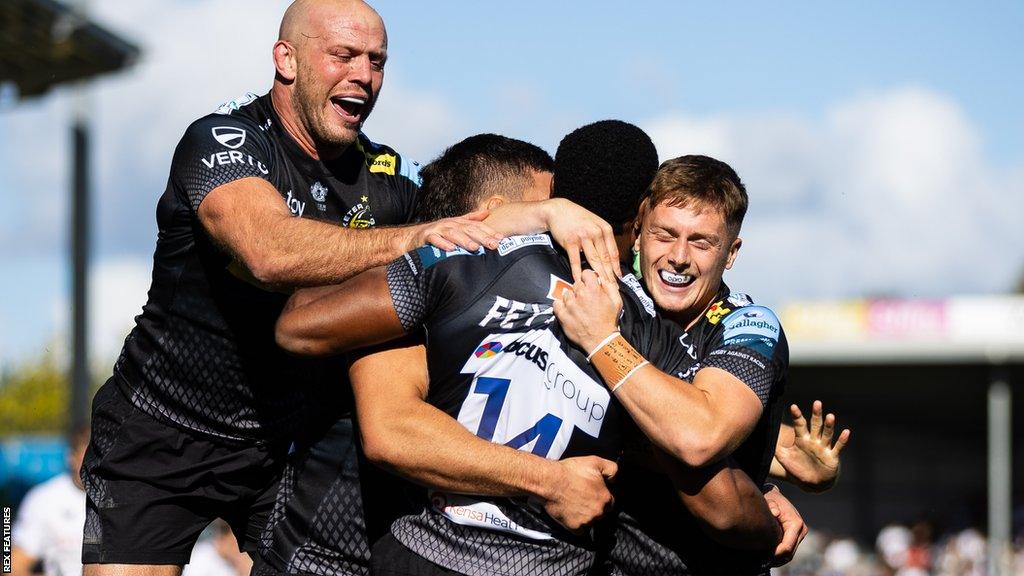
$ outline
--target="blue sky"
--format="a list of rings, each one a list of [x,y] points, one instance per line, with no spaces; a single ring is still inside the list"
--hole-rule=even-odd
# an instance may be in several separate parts
[[[1016,221],[1024,210],[1024,82],[1020,73],[1024,4],[987,2],[984,9],[950,3],[788,3],[733,5],[673,2],[556,2],[381,1],[376,3],[390,30],[390,60],[381,101],[365,129],[370,136],[426,161],[446,145],[473,133],[490,131],[530,140],[553,151],[562,135],[582,124],[604,118],[622,118],[650,131],[663,158],[701,152],[731,162],[748,184],[752,205],[743,233],[746,243],[728,282],[767,303],[882,294],[923,298],[1008,291],[1024,271],[1024,229]],[[272,76],[270,49],[285,2],[233,0],[107,0],[91,3],[95,18],[143,46],[143,58],[132,71],[99,81],[90,92],[95,140],[93,183],[96,191],[93,290],[93,342],[98,362],[109,362],[145,298],[155,234],[154,205],[163,188],[172,149],[187,123],[244,91],[266,92]],[[0,302],[0,367],[62,343],[66,328],[67,123],[72,112],[68,89],[0,112],[0,269],[4,280]]]

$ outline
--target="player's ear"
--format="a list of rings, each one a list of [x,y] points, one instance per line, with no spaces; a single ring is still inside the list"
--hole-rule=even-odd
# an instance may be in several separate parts
[[[742,239],[738,237],[734,239],[729,248],[729,252],[726,263],[725,268],[730,270],[738,254],[738,252],[742,244]]]
[[[493,210],[505,204],[507,200],[503,197],[498,195],[492,195],[485,201],[484,206],[488,211]]]
[[[295,80],[297,73],[296,51],[294,46],[289,42],[283,40],[279,40],[274,44],[273,51],[273,57],[277,76],[289,83]]]

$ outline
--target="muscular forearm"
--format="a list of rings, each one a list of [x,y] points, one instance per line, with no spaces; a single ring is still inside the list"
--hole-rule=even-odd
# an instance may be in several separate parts
[[[559,468],[556,462],[478,438],[449,416],[431,405],[421,402],[394,412],[373,431],[363,435],[364,449],[370,460],[411,481],[444,491],[469,494],[506,497],[532,495],[546,500],[558,481]]]
[[[315,356],[327,356],[356,348],[385,342],[403,335],[405,331],[397,316],[388,288],[385,268],[378,267],[363,273],[337,286],[297,290],[289,299],[276,324],[276,341],[282,348],[296,354]]]
[[[306,219],[288,217],[274,222],[267,222],[265,226],[276,231],[272,234],[253,235],[253,241],[236,255],[258,280],[270,285],[291,287],[314,286],[338,283],[368,269],[388,263],[406,251],[418,231],[414,226],[355,230]]]
[[[662,453],[658,455],[663,468],[667,470],[683,504],[699,522],[704,532],[710,537],[721,544],[733,548],[768,552],[774,550],[781,536],[781,528],[771,512],[760,490],[746,474],[729,461],[721,461],[701,469],[689,469],[682,467],[678,461],[672,461],[669,455]]]
[[[719,460],[732,453],[748,435],[757,419],[730,417],[737,407],[729,400],[717,397],[698,382],[693,386],[648,364],[635,372],[615,393],[618,399],[641,429],[657,446],[692,467],[699,468]],[[742,420],[741,426],[736,425],[737,420]],[[606,378],[612,375],[601,374]]]

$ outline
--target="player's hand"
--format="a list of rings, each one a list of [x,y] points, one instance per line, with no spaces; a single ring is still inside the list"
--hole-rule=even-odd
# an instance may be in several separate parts
[[[822,402],[813,401],[810,427],[796,404],[790,406],[793,421],[794,436],[791,442],[782,437],[776,447],[775,457],[786,471],[788,477],[805,490],[813,492],[821,492],[833,486],[839,474],[840,466],[840,453],[849,441],[852,432],[848,429],[844,429],[833,444],[836,417],[830,413],[822,417]]]
[[[553,518],[569,530],[578,533],[606,513],[611,507],[614,500],[606,484],[617,472],[617,463],[594,456],[584,456],[564,459],[557,462],[561,475],[553,487],[553,492],[544,504],[545,511]]]
[[[567,251],[574,281],[580,281],[582,274],[581,252],[592,268],[602,280],[612,282],[621,275],[617,245],[611,226],[598,216],[576,204],[561,198],[546,200],[546,223],[554,240]]]
[[[778,488],[773,486],[771,490],[763,494],[766,500],[770,510],[782,527],[783,533],[782,538],[775,550],[772,565],[779,566],[786,564],[791,560],[798,547],[808,533],[808,529],[801,516],[793,504],[781,494]]]
[[[563,291],[560,298],[555,298],[553,307],[554,312],[568,338],[589,353],[607,337],[618,329],[618,322],[622,306],[617,279],[607,281],[600,279],[596,273],[590,270],[584,270],[580,280],[571,288]]]
[[[496,249],[502,237],[482,221],[489,215],[487,210],[479,210],[462,216],[443,219],[410,228],[413,232],[407,242],[404,251],[408,252],[426,244],[430,244],[443,251],[455,250],[457,246],[474,253],[482,246],[491,249]]]

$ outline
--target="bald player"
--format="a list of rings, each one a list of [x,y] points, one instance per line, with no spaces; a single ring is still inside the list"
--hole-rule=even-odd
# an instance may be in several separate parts
[[[362,1],[297,1],[286,10],[273,54],[276,75],[269,94],[243,96],[190,124],[175,151],[166,188],[157,205],[158,235],[149,297],[108,380],[94,398],[92,439],[81,472],[88,500],[82,553],[85,575],[178,575],[201,531],[217,516],[229,522],[243,550],[251,552],[266,521],[298,422],[335,421],[351,413],[350,389],[336,377],[346,369],[335,361],[301,360],[288,356],[274,344],[274,324],[292,287],[336,283],[360,271],[386,263],[427,241],[441,249],[495,247],[503,233],[524,232],[553,209],[511,219],[527,228],[481,223],[482,213],[426,224],[392,227],[409,221],[418,184],[417,167],[393,149],[370,141],[361,131],[382,87],[388,40],[381,17]],[[591,260],[611,261],[615,248],[595,238],[578,240]]]

